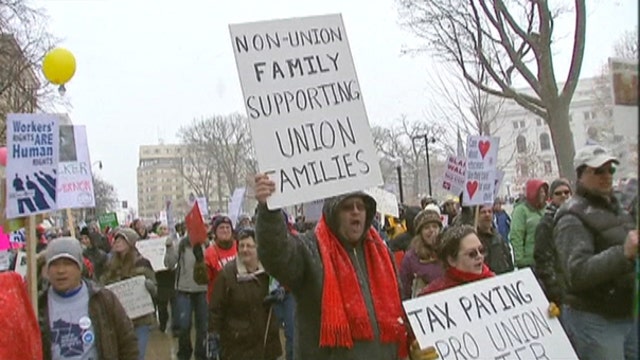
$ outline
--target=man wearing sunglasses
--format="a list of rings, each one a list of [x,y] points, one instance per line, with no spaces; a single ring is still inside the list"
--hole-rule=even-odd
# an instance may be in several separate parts
[[[637,256],[638,238],[635,221],[621,206],[613,194],[613,178],[618,160],[600,145],[589,145],[577,151],[574,162],[578,180],[575,195],[559,208],[555,218],[554,238],[566,283],[564,325],[573,343],[579,358],[584,360],[599,359],[637,359],[637,331],[633,319],[634,277],[635,279],[634,262]]]

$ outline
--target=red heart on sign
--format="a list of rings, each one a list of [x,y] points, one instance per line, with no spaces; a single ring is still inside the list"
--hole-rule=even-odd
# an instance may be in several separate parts
[[[469,195],[469,199],[472,199],[474,195],[477,190],[479,185],[478,181],[474,180],[472,181],[467,181],[466,185],[467,191]]]
[[[491,146],[491,142],[489,141],[479,141],[478,146],[480,152],[483,159],[488,152]]]

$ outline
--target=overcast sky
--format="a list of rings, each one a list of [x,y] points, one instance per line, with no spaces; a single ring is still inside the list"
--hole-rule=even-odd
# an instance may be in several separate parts
[[[157,144],[160,138],[166,143],[175,142],[178,128],[201,116],[244,111],[242,96],[229,37],[228,24],[289,17],[342,13],[348,35],[370,122],[383,125],[405,113],[412,119],[420,119],[430,98],[426,77],[432,64],[427,54],[417,57],[399,56],[403,46],[417,43],[413,37],[399,26],[394,0],[325,0],[321,1],[279,0],[230,1],[194,0],[174,1],[152,0],[41,0],[34,3],[46,9],[50,17],[50,30],[63,40],[60,45],[72,51],[77,59],[77,73],[66,89],[73,107],[69,115],[74,123],[87,125],[91,159],[103,161],[102,177],[116,186],[120,200],[128,200],[130,205],[137,206],[136,172],[139,145]],[[638,0],[590,0],[583,78],[597,74],[611,52],[612,45],[623,32],[637,26]],[[559,73],[565,75],[570,53],[570,36],[565,36],[566,45],[555,57]],[[569,34],[571,23],[565,22],[556,26],[559,34]]]

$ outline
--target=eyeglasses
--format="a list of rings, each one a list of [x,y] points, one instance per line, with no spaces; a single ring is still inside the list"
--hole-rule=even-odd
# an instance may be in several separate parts
[[[616,168],[612,166],[608,167],[603,167],[605,166],[597,168],[592,172],[596,175],[602,175],[606,173],[613,175],[616,171]]]
[[[486,254],[486,249],[483,247],[479,247],[481,248],[474,249],[465,254],[467,256],[471,259],[475,259]]]
[[[570,190],[566,190],[564,191],[555,191],[553,194],[556,196],[560,196],[564,195],[565,196],[569,196],[571,195],[571,191]]]

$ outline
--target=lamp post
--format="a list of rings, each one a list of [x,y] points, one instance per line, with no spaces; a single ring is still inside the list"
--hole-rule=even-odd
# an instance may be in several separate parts
[[[401,204],[404,203],[404,198],[402,180],[402,159],[400,158],[392,157],[393,161],[395,162],[397,174],[398,181],[398,185],[399,199]]]
[[[428,134],[423,134],[412,137],[412,141],[415,146],[415,140],[422,139],[424,139],[425,144],[426,162],[427,169],[428,187],[429,196],[433,196],[432,190],[432,186],[430,168],[429,146],[427,145],[430,143],[435,143],[436,139],[433,137],[429,137]]]

